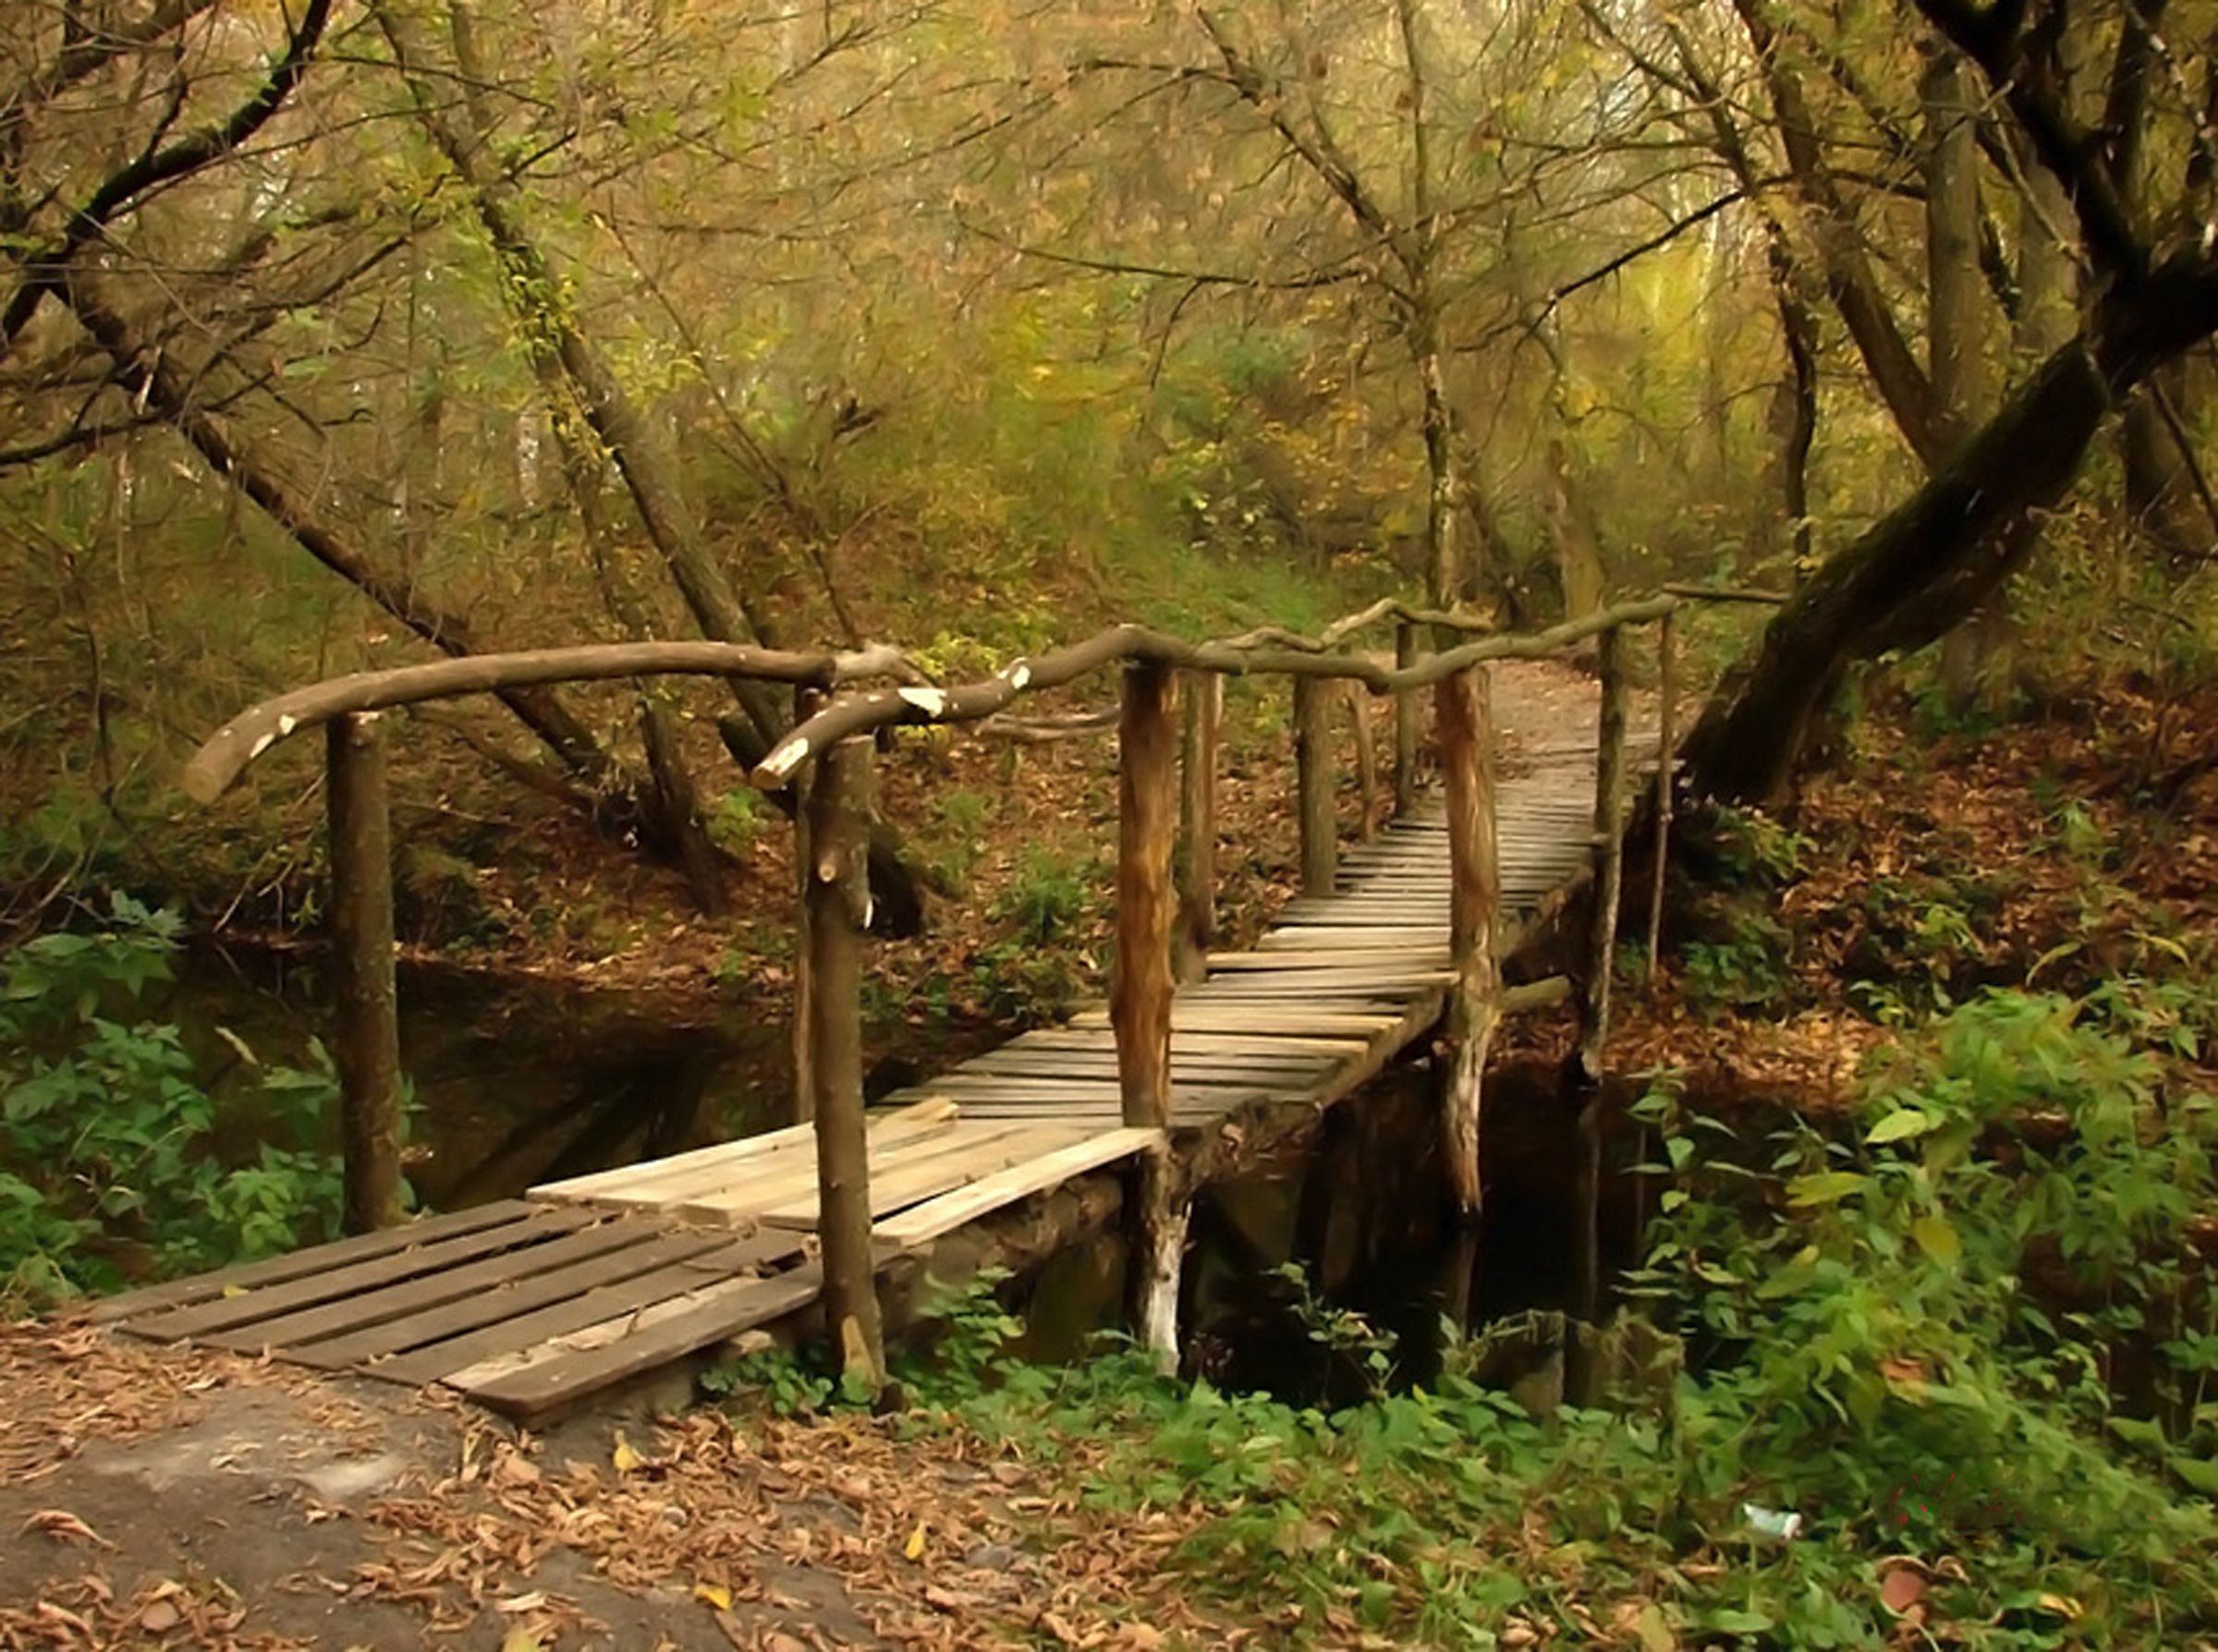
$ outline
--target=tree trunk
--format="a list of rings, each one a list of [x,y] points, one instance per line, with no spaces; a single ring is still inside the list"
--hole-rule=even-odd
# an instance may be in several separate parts
[[[1992,414],[1995,394],[1994,374],[1987,342],[1989,295],[1980,259],[1981,216],[1976,127],[1977,110],[1969,70],[1954,48],[1938,46],[1920,81],[1920,96],[1926,129],[1926,206],[1928,295],[1928,366],[1932,429],[1944,454],[1959,451],[1968,435]],[[1944,696],[1960,711],[1979,698],[1999,630],[1995,606],[2003,600],[1999,587],[1968,624],[1952,628],[1944,638],[1941,672]]]
[[[825,1324],[844,1375],[873,1391],[884,1385],[884,1359],[871,1245],[868,1149],[861,1075],[860,957],[870,900],[865,869],[871,746],[865,739],[835,743],[817,755],[806,806],[809,1069],[813,1094]]]
[[[1206,975],[1209,950],[1213,943],[1215,917],[1216,783],[1222,717],[1224,678],[1215,673],[1194,673],[1188,676],[1181,769],[1181,798],[1177,873],[1176,979],[1195,981]]]
[[[1971,612],[2031,546],[2036,513],[2053,506],[2070,486],[2108,409],[2155,369],[2218,329],[2218,269],[2188,256],[2141,277],[2130,298],[2111,294],[2091,329],[2053,354],[1952,462],[1856,541],[1834,555],[1777,614],[1735,683],[1711,698],[1686,747],[1693,788],[1729,802],[1764,802],[1783,794],[1812,719],[1852,661],[1889,650],[1926,646]]]
[[[345,1229],[360,1233],[396,1224],[403,1218],[400,1160],[402,1139],[390,825],[384,742],[376,713],[355,713],[335,719],[327,725],[327,776],[334,993],[337,1023],[333,1052],[340,1079]]]
[[[1295,676],[1292,686],[1297,802],[1302,893],[1313,897],[1329,895],[1334,888],[1337,860],[1335,787],[1329,722],[1332,690],[1322,680]]]
[[[1446,796],[1451,876],[1451,954],[1455,976],[1449,993],[1446,1028],[1450,1063],[1443,1089],[1440,1140],[1452,1198],[1462,1221],[1474,1223],[1481,1211],[1481,1144],[1483,1075],[1492,1038],[1499,1017],[1500,979],[1497,949],[1500,882],[1493,778],[1493,735],[1489,679],[1484,667],[1456,673],[1435,686],[1434,703]]]
[[[1174,982],[1169,951],[1175,914],[1172,863],[1177,819],[1176,675],[1161,664],[1136,662],[1125,667],[1119,735],[1119,832],[1116,884],[1117,945],[1110,1003],[1125,1124],[1167,1132],[1171,1120],[1171,1055]],[[1176,1364],[1179,1281],[1188,1215],[1164,1141],[1139,1156],[1131,1175],[1131,1262],[1128,1282],[1135,1335],[1166,1370]]]

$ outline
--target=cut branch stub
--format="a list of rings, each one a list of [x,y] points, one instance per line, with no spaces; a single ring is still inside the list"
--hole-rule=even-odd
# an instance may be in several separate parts
[[[1437,735],[1445,787],[1451,875],[1451,955],[1455,972],[1446,1011],[1451,1065],[1442,1101],[1442,1146],[1457,1212],[1467,1221],[1477,1219],[1481,1198],[1480,1159],[1483,1073],[1493,1034],[1501,1013],[1497,935],[1501,900],[1493,768],[1493,735],[1489,682],[1483,670],[1472,669],[1443,681],[1435,687]]]

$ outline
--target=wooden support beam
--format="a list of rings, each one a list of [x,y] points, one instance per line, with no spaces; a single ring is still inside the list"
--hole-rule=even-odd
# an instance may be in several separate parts
[[[871,742],[857,738],[818,752],[805,803],[805,923],[810,986],[807,996],[806,1060],[813,1094],[825,1324],[844,1373],[874,1389],[883,1385],[884,1370],[881,1317],[871,1257],[868,1149],[862,1089],[860,991],[862,940],[871,911],[867,872]]]
[[[1109,1015],[1114,1031],[1125,1125],[1167,1131],[1172,1116],[1170,1054],[1174,985],[1169,949],[1174,914],[1171,865],[1176,814],[1176,678],[1164,664],[1139,662],[1127,666],[1123,678],[1119,741],[1119,837],[1116,890],[1117,944]],[[1133,1171],[1131,1258],[1128,1280],[1135,1335],[1168,1368],[1176,1360],[1179,1277],[1188,1218],[1166,1146],[1162,1140],[1140,1154]]]
[[[340,1081],[344,1224],[350,1233],[396,1225],[402,1218],[400,1084],[390,830],[384,745],[375,712],[341,714],[327,724],[327,801],[330,838],[330,914],[336,1031],[334,1053]]]
[[[1176,869],[1177,906],[1176,976],[1180,982],[1198,980],[1205,975],[1215,926],[1216,788],[1223,707],[1223,677],[1210,672],[1188,674],[1186,697],[1178,854]]]
[[[1598,638],[1597,666],[1601,686],[1598,755],[1593,816],[1595,872],[1580,1000],[1580,1032],[1576,1059],[1579,1079],[1589,1087],[1599,1083],[1603,1074],[1622,879],[1623,834],[1623,784],[1627,720],[1626,688],[1621,630],[1613,626]]]
[[[1488,1050],[1501,1011],[1497,945],[1501,895],[1493,773],[1493,735],[1490,685],[1482,666],[1443,680],[1435,689],[1436,736],[1445,784],[1451,877],[1451,956],[1455,976],[1446,1002],[1450,1066],[1442,1101],[1442,1147],[1453,1196],[1462,1219],[1475,1221],[1481,1208],[1480,1143],[1483,1076]]]
[[[1358,836],[1359,842],[1370,842],[1374,838],[1377,825],[1377,796],[1378,788],[1375,743],[1369,712],[1368,697],[1353,683],[1343,685],[1341,695],[1349,714],[1354,737],[1360,810]]]
[[[1394,813],[1397,818],[1408,814],[1415,806],[1421,711],[1415,694],[1398,691],[1395,698],[1395,743],[1393,758]],[[1395,659],[1397,670],[1407,670],[1417,662],[1422,637],[1418,626],[1406,618],[1397,624],[1395,634]]]
[[[1648,931],[1647,973],[1651,984],[1658,969],[1674,800],[1673,756],[1676,738],[1676,638],[1674,615],[1666,613],[1658,623],[1658,752],[1655,776],[1654,834]]]
[[[1297,794],[1302,893],[1313,896],[1330,895],[1335,885],[1337,853],[1334,789],[1328,716],[1329,698],[1319,681],[1297,676],[1292,683]]]

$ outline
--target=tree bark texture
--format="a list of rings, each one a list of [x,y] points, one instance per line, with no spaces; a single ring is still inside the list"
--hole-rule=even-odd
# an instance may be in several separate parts
[[[867,842],[871,748],[867,741],[849,741],[819,752],[806,802],[807,1065],[813,1096],[825,1323],[845,1374],[874,1390],[884,1384],[884,1362],[871,1236],[868,1146],[862,1089],[860,991],[862,937],[868,919]]]
[[[1336,879],[1337,851],[1334,771],[1329,720],[1331,696],[1324,685],[1298,677],[1292,686],[1297,802],[1302,893],[1312,897],[1331,894]]]
[[[340,1083],[344,1225],[350,1233],[394,1225],[402,1219],[402,1136],[390,824],[383,735],[374,713],[345,716],[329,723],[326,737],[334,992],[336,1026],[334,1052]]]
[[[1598,638],[1598,671],[1601,687],[1595,799],[1593,814],[1595,865],[1585,967],[1579,982],[1579,1037],[1575,1061],[1578,1082],[1590,1087],[1599,1085],[1603,1070],[1622,880],[1623,837],[1623,788],[1627,712],[1622,630],[1614,628]]]
[[[1501,895],[1493,772],[1493,735],[1489,678],[1483,667],[1444,678],[1433,690],[1438,743],[1445,787],[1451,873],[1451,957],[1455,976],[1446,1010],[1449,1063],[1442,1100],[1441,1145],[1452,1196],[1461,1219],[1475,1221],[1482,1204],[1480,1159],[1483,1077],[1488,1051],[1500,1012],[1500,980],[1497,945]]]
[[[1170,668],[1144,662],[1125,668],[1119,735],[1119,831],[1116,881],[1116,950],[1110,1008],[1117,1055],[1124,1120],[1127,1125],[1167,1127],[1170,1118],[1170,1043],[1174,983],[1170,954],[1175,905],[1171,870],[1177,820],[1176,676]]]
[[[1197,980],[1206,975],[1208,955],[1215,935],[1216,800],[1223,701],[1223,678],[1213,673],[1189,673],[1186,689],[1184,741],[1181,760],[1181,803],[1176,881],[1177,906],[1176,976],[1180,982]]]
[[[1395,741],[1393,763],[1394,809],[1396,818],[1405,816],[1414,808],[1417,790],[1421,708],[1414,695],[1405,693],[1395,696]],[[1403,618],[1395,626],[1395,659],[1397,669],[1406,669],[1416,663],[1421,638],[1417,625]]]

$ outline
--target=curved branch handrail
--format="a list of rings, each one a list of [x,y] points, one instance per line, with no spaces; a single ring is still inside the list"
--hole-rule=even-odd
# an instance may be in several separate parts
[[[1286,647],[1239,647],[1238,640],[1194,643],[1136,625],[1117,625],[1078,643],[1032,658],[1018,658],[986,681],[947,688],[908,686],[842,697],[794,728],[765,755],[749,777],[761,790],[780,791],[812,753],[836,742],[887,726],[978,722],[1004,710],[1021,694],[1054,689],[1112,663],[1137,662],[1230,675],[1267,674],[1358,681],[1374,695],[1406,692],[1430,686],[1463,669],[1495,660],[1543,658],[1605,630],[1658,620],[1679,607],[1678,599],[1666,595],[1629,602],[1537,633],[1490,637],[1434,654],[1407,668],[1391,669],[1359,656]]]
[[[1329,651],[1354,634],[1386,619],[1426,626],[1452,629],[1475,635],[1494,633],[1499,629],[1493,616],[1445,610],[1417,608],[1389,596],[1325,626],[1314,638],[1276,626],[1264,626],[1234,637],[1219,639],[1221,646],[1247,650],[1273,643],[1313,653]]]
[[[332,678],[264,699],[233,718],[201,746],[183,769],[179,783],[188,795],[202,804],[212,802],[231,785],[249,764],[281,739],[339,716],[494,690],[551,684],[676,674],[747,678],[803,684],[825,689],[871,677],[906,674],[908,663],[899,650],[881,644],[845,653],[797,652],[706,641],[646,641],[475,655]]]

